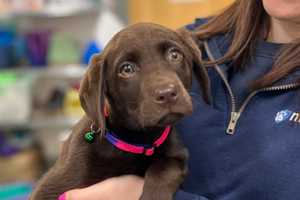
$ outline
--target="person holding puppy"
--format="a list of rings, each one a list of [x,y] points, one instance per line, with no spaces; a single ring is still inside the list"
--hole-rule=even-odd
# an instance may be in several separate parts
[[[206,104],[201,98],[201,90],[195,85],[191,93],[194,99],[195,112],[178,125],[178,130],[190,153],[189,174],[181,190],[175,194],[175,200],[267,200],[300,199],[300,162],[298,158],[300,153],[300,115],[299,111],[300,65],[300,0],[236,0],[231,6],[219,15],[207,20],[199,19],[193,24],[187,25],[188,29],[195,32],[199,40],[199,47],[202,51],[203,60],[207,67],[211,83],[211,105]],[[109,179],[87,188],[68,191],[59,199],[76,200],[137,200],[142,193],[143,179],[132,175],[128,175]]]

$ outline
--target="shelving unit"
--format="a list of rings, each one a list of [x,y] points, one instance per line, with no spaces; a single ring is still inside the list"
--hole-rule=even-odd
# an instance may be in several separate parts
[[[127,0],[115,1],[115,6],[104,0],[92,0],[93,4],[87,4],[88,0],[83,0],[82,6],[75,5],[77,0],[69,0],[70,4],[57,0],[58,10],[49,5],[51,1],[47,0],[40,11],[27,11],[27,7],[20,11],[21,6],[11,12],[15,8],[13,4],[7,7],[0,7],[0,9],[7,8],[7,12],[0,11],[0,21],[5,29],[7,24],[10,31],[27,43],[29,34],[49,33],[49,51],[46,56],[47,62],[32,62],[31,56],[35,51],[35,47],[39,45],[39,41],[33,43],[33,53],[29,51],[23,51],[20,59],[13,62],[2,62],[12,64],[2,64],[1,67],[11,67],[7,69],[0,69],[3,78],[0,93],[3,88],[2,105],[0,115],[0,135],[4,139],[4,143],[0,143],[0,147],[17,149],[13,154],[7,155],[3,154],[5,159],[10,159],[12,164],[19,160],[23,153],[29,152],[21,159],[29,161],[22,165],[15,164],[7,165],[4,170],[0,170],[0,184],[1,179],[8,183],[16,181],[26,181],[35,182],[43,172],[53,165],[60,151],[63,141],[69,136],[71,128],[78,122],[83,114],[78,97],[78,91],[79,83],[87,69],[87,65],[77,64],[61,64],[55,65],[55,63],[80,63],[84,53],[92,41],[96,41],[101,48],[105,37],[97,38],[103,35],[111,37],[115,18],[127,24]],[[64,41],[74,44],[74,48],[77,52],[73,59],[67,59],[67,55],[72,52],[64,49]],[[12,67],[13,63],[46,63],[50,66],[26,66],[27,64]],[[30,174],[31,170],[39,174],[22,179],[21,174]],[[55,59],[51,56],[54,51],[65,59]],[[64,38],[57,43],[62,45],[54,49],[54,40]],[[8,175],[11,179],[4,179],[1,172]],[[13,0],[21,5],[26,0]],[[0,153],[6,153],[0,148]],[[39,155],[33,159],[34,154]],[[65,7],[58,4],[64,3]],[[39,169],[34,169],[35,165]],[[34,39],[39,40],[36,36]],[[7,81],[5,73],[7,73]],[[27,142],[27,146],[23,145]]]
[[[76,9],[68,9],[59,11],[49,10],[36,11],[30,12],[32,11],[26,12],[18,12],[2,13],[0,16],[0,18],[20,18],[25,17],[44,18],[60,18],[65,17],[78,16],[78,15],[94,13],[99,12],[100,9],[96,7],[88,7],[90,8]]]
[[[80,120],[80,118],[72,117],[52,117],[48,118],[44,117],[45,118],[29,120],[28,122],[22,123],[15,123],[9,122],[4,124],[0,124],[0,128],[3,129],[49,129],[62,129],[69,128],[74,125],[74,124]]]
[[[78,65],[75,64],[71,65],[57,66],[47,67],[43,67],[37,68],[27,67],[5,70],[0,70],[0,73],[13,72],[17,74],[23,74],[27,73],[32,74],[34,79],[33,81],[33,85],[39,84],[35,82],[40,79],[52,79],[53,81],[57,79],[76,79],[80,80],[83,76],[86,70],[87,66],[83,65]],[[68,128],[75,124],[75,123],[81,119],[78,117],[67,117],[64,116],[60,117],[39,117],[38,119],[34,117],[27,120],[21,123],[16,123],[10,122],[4,123],[0,123],[0,128],[3,129],[47,129],[51,128],[56,129],[61,129]]]
[[[54,18],[67,17],[85,14],[88,13],[98,12],[101,4],[101,0],[91,0],[87,1],[78,3],[73,1],[68,2],[64,1],[57,1],[54,3],[49,1],[29,6],[23,6],[27,3],[21,1],[17,3],[13,3],[6,5],[6,10],[0,10],[0,19],[3,18],[5,19],[10,18],[22,18],[27,17],[50,18]]]
[[[70,64],[68,65],[57,66],[45,67],[34,67],[26,66],[17,68],[9,69],[2,69],[1,68],[0,73],[10,72],[14,72],[19,74],[22,73],[29,73],[34,74],[34,76],[41,78],[81,78],[84,74],[86,70],[87,66],[86,65],[74,64]]]

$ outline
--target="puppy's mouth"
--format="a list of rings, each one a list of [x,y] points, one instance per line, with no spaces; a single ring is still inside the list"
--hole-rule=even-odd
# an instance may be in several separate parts
[[[191,114],[193,109],[192,104],[187,104],[189,105],[181,106],[177,106],[166,109],[161,110],[160,114],[153,118],[154,122],[157,126],[161,127],[169,125],[173,125],[175,124],[183,118]]]
[[[158,120],[157,125],[161,127],[174,124],[184,117],[185,115],[182,113],[169,113],[163,116]]]

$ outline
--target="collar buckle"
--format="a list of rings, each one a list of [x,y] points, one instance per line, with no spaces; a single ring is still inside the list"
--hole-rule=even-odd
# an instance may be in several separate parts
[[[152,156],[154,153],[155,147],[150,147],[152,148],[144,148],[143,153],[144,155],[148,156]]]

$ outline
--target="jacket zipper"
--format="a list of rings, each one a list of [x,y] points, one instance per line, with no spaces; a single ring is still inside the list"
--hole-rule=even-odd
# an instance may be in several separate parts
[[[241,107],[237,111],[236,100],[230,85],[224,73],[217,64],[216,65],[215,63],[214,68],[220,76],[224,83],[229,93],[231,100],[231,114],[229,123],[227,127],[226,133],[232,136],[235,132],[236,126],[239,119],[241,115],[252,98],[258,93],[262,92],[281,91],[287,90],[294,89],[300,86],[300,83],[295,83],[278,86],[272,86],[264,88],[259,89],[254,91],[247,96],[246,100],[242,103]],[[210,60],[214,60],[214,58],[209,49],[207,42],[204,43],[209,59],[210,57]]]
[[[236,126],[239,118],[252,98],[258,93],[262,92],[281,91],[293,89],[297,88],[300,84],[295,83],[293,84],[289,84],[278,86],[268,87],[257,90],[252,92],[246,99],[243,103],[239,110],[237,112],[234,110],[232,110],[231,115],[230,121],[226,133],[227,131],[227,134],[233,135],[235,131]],[[230,89],[231,91],[231,88]]]

